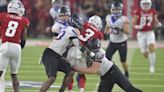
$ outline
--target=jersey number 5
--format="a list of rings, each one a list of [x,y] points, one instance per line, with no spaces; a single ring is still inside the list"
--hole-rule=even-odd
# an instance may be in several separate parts
[[[151,26],[153,19],[153,17],[151,16],[147,16],[149,17],[141,17],[140,20],[140,24],[146,26]]]
[[[8,23],[8,27],[5,33],[5,36],[10,37],[14,37],[19,24],[18,23],[17,21],[11,21]]]

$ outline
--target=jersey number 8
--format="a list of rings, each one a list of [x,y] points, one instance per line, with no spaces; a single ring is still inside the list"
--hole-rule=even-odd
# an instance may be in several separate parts
[[[17,29],[19,24],[18,23],[17,21],[11,21],[8,23],[8,27],[5,33],[5,36],[10,37],[14,37],[16,32],[16,28]]]
[[[151,26],[153,20],[152,16],[147,16],[149,17],[141,17],[140,22],[141,25],[147,26]]]

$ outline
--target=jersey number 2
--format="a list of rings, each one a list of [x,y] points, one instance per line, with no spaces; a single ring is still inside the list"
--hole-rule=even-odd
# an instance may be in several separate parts
[[[10,37],[14,37],[19,24],[18,23],[17,21],[11,21],[8,23],[8,27],[5,33],[5,36]]]

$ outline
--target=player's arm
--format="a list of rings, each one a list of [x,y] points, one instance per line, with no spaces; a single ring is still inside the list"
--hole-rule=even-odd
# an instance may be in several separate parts
[[[70,37],[69,38],[73,43],[74,46],[79,47],[80,46],[78,37],[80,34],[79,30],[77,29],[76,29],[73,31],[77,34]]]
[[[133,17],[132,22],[132,27],[138,30],[141,30],[142,29],[144,25],[139,24],[138,26],[137,24],[137,20],[139,20],[139,16],[135,14]]]
[[[106,25],[104,31],[105,34],[108,34],[110,30],[110,27]]]
[[[58,36],[58,34],[60,31],[60,25],[57,23],[56,23],[51,27],[51,31],[53,34],[53,36]]]
[[[100,66],[100,62],[92,62],[92,65],[91,66],[87,68],[81,67],[79,67],[75,65],[73,67],[75,71],[82,73],[92,74],[96,74],[97,73]]]
[[[22,49],[25,47],[27,34],[27,26],[22,33],[21,38],[21,43],[20,44]]]
[[[156,25],[154,26],[158,28],[162,26],[161,22],[158,20],[157,15],[154,15],[155,24]]]
[[[129,22],[127,18],[126,19],[124,23],[123,32],[127,34],[129,34]]]
[[[104,28],[104,33],[107,34],[110,32],[110,27],[109,23],[106,22],[105,29]]]

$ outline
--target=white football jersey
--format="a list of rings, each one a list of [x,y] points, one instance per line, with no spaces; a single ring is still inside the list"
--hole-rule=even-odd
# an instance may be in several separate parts
[[[113,19],[112,15],[107,15],[106,18],[106,23],[108,28],[109,26],[110,30],[110,41],[116,43],[120,43],[126,41],[128,38],[127,34],[124,34],[126,33],[113,29],[116,27],[121,28],[119,29],[123,29],[124,24],[127,20],[127,17],[126,16],[122,16],[116,20],[113,20]]]
[[[58,53],[58,54],[63,55],[63,54],[66,50],[66,47],[70,44],[71,44],[70,36],[71,37],[77,37],[77,32],[76,34],[75,28],[74,28],[70,26],[66,26],[62,28],[61,27],[59,34],[58,35],[53,41],[50,45],[49,48],[53,50]]]
[[[100,67],[98,71],[98,75],[102,76],[106,74],[113,65],[113,62],[109,61],[106,57],[105,55],[105,51],[103,49],[99,49],[101,50],[97,53],[96,54],[100,57],[100,61],[101,61]]]

